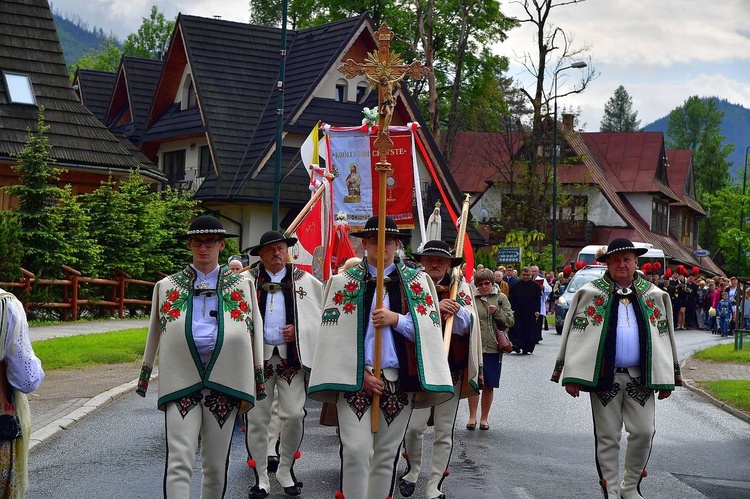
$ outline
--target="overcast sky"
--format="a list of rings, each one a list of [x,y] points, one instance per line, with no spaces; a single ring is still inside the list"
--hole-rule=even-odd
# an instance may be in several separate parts
[[[700,97],[717,96],[750,109],[750,0],[587,0],[581,3],[554,8],[550,16],[554,24],[575,37],[574,46],[590,46],[586,59],[601,75],[582,93],[561,98],[558,103],[559,111],[565,106],[581,109],[581,123],[589,131],[598,131],[605,103],[622,84],[633,99],[633,108],[644,126],[665,115],[694,94]],[[155,3],[167,17],[174,18],[179,12],[206,17],[219,16],[223,19],[244,22],[249,18],[247,0],[53,0],[52,7],[68,17],[77,15],[92,28],[96,27],[115,34],[121,39],[136,31]],[[496,47],[496,51],[514,60],[533,49],[535,43],[530,25],[510,31],[508,40]],[[558,95],[563,93],[577,80],[580,69],[568,69],[558,76]],[[530,89],[531,82],[524,68],[514,61],[509,75]],[[524,14],[516,2],[500,0],[505,15],[518,16]]]

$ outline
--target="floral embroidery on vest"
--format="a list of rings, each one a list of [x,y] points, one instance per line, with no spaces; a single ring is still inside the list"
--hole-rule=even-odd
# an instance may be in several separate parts
[[[660,310],[652,299],[648,298],[644,302],[646,306],[648,318],[651,324],[656,324],[656,322],[662,315]]]
[[[181,313],[187,310],[187,302],[188,292],[181,292],[174,288],[170,288],[165,291],[166,298],[160,310],[160,327],[162,335],[166,330],[167,323],[175,321],[180,317]]]
[[[237,322],[247,322],[248,328],[252,328],[252,323],[250,306],[245,299],[244,292],[240,289],[236,289],[223,294],[223,308],[225,312],[229,312],[231,318]]]
[[[353,313],[356,308],[356,302],[360,287],[356,281],[349,281],[344,287],[344,288],[334,293],[333,298],[334,304],[341,306],[343,305],[343,309],[344,313],[349,314]]]
[[[600,326],[603,322],[603,316],[606,300],[604,296],[600,295],[594,299],[593,303],[586,308],[586,313],[590,320],[592,324],[596,326]]]
[[[457,300],[460,305],[466,306],[470,306],[472,302],[472,300],[471,296],[463,291],[458,292],[458,296]]]

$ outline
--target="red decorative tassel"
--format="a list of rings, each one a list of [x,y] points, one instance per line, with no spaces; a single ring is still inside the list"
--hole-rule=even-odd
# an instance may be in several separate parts
[[[602,478],[600,478],[599,483],[602,488],[606,490],[607,484],[607,483],[606,479]]]
[[[342,491],[336,491],[334,495],[334,498],[337,499],[345,499],[345,497]]]
[[[564,276],[567,277],[569,276],[572,271],[572,267],[569,265],[568,265],[564,267],[563,272]]]
[[[404,459],[408,460],[408,455],[406,451],[403,451],[402,454],[401,454]]]
[[[583,269],[582,268],[585,266],[585,262],[581,261],[576,261],[575,266],[577,270]]]
[[[648,473],[646,469],[645,468],[641,474],[641,477],[645,477],[644,478],[648,476]]]
[[[693,266],[692,270],[692,274],[695,276],[697,276],[700,274],[700,270],[698,266]]]
[[[450,472],[449,474],[449,470],[446,469],[443,473],[444,478],[445,477],[449,476]]]
[[[300,450],[296,451],[293,457],[296,460],[300,459],[300,458],[302,454]]]
[[[256,465],[256,461],[253,459],[251,458],[247,460],[247,464],[249,468],[254,469],[255,469]]]

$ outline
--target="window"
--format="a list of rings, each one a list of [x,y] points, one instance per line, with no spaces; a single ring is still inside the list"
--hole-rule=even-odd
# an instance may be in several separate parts
[[[213,169],[212,156],[211,158],[210,150],[208,146],[201,146],[200,151],[199,173],[198,177],[206,177]]]
[[[572,220],[585,221],[587,218],[587,213],[588,201],[587,196],[572,195],[564,198],[560,204],[558,212],[558,220]]]
[[[344,80],[339,80],[336,84],[336,88],[335,99],[338,102],[347,102],[347,82]]]
[[[665,235],[668,233],[669,207],[667,203],[657,199],[652,199],[652,212],[651,229],[653,232]]]
[[[12,103],[36,105],[33,87],[29,76],[25,74],[13,73],[3,71],[4,80],[10,104]]]
[[[187,93],[187,109],[196,108],[197,106],[197,97],[194,86],[192,80],[191,80],[188,86]]]
[[[367,84],[363,82],[361,82],[357,84],[356,102],[362,104],[367,95]]]
[[[185,150],[165,152],[163,156],[163,167],[162,169],[168,179],[168,185],[172,187],[176,186],[177,182],[184,180],[185,176]]]

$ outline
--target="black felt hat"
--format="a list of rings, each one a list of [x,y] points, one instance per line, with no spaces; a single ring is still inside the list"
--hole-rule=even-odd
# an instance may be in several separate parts
[[[359,231],[351,232],[349,235],[360,238],[366,238],[378,234],[378,228],[379,218],[377,215],[368,219],[363,229]],[[390,217],[386,216],[385,221],[385,234],[394,237],[401,239],[409,239],[411,235],[400,232],[395,221]]]
[[[463,257],[455,257],[449,246],[446,242],[439,240],[434,240],[426,242],[421,252],[413,252],[412,256],[416,261],[421,262],[421,258],[425,256],[434,256],[449,259],[452,267],[463,263]]]
[[[243,251],[252,256],[258,256],[260,251],[264,246],[280,242],[285,242],[289,248],[297,243],[297,238],[291,237],[287,237],[279,231],[271,230],[264,233],[261,237],[258,245],[253,246]]]
[[[193,220],[188,230],[185,234],[176,235],[177,239],[186,239],[192,236],[209,235],[215,235],[223,238],[234,237],[239,237],[238,235],[227,233],[220,221],[214,217],[209,215],[205,215],[197,217]]]
[[[625,238],[616,238],[609,244],[605,253],[597,257],[597,261],[605,263],[608,257],[616,253],[630,251],[634,252],[637,257],[649,251],[647,248],[643,248],[635,247],[631,241]]]

